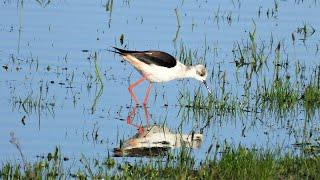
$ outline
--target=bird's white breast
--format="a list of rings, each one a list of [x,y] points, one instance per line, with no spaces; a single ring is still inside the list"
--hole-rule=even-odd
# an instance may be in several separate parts
[[[144,74],[147,78],[149,80],[152,82],[165,82],[183,77],[184,73],[183,68],[181,65],[182,64],[177,64],[177,65],[171,68],[164,67],[151,64],[144,67],[142,70],[143,76]]]

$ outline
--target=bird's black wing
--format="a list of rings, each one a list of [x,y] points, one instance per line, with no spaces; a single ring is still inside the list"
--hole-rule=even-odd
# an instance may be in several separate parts
[[[169,68],[176,66],[177,62],[175,58],[171,55],[165,52],[159,51],[150,51],[152,50],[146,51],[133,51],[125,50],[114,47],[116,53],[123,55],[129,54],[130,55],[147,64],[153,64]]]

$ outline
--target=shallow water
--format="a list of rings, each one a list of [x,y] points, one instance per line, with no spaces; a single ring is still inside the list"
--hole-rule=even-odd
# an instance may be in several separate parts
[[[2,67],[0,71],[0,116],[0,160],[16,160],[20,154],[10,142],[10,132],[14,132],[26,157],[32,160],[37,156],[51,152],[55,146],[59,146],[64,155],[77,158],[81,154],[89,156],[104,156],[120,145],[120,140],[127,139],[137,132],[136,128],[125,122],[134,105],[127,90],[129,84],[137,80],[140,76],[129,64],[121,62],[121,58],[107,50],[112,46],[125,47],[138,50],[159,49],[179,57],[181,45],[192,51],[199,58],[193,58],[191,63],[205,62],[209,72],[209,85],[217,96],[221,95],[221,73],[226,72],[226,91],[240,99],[244,93],[243,85],[247,82],[243,69],[237,69],[233,63],[235,59],[232,51],[237,43],[246,43],[249,38],[248,33],[256,29],[256,40],[258,45],[264,43],[269,47],[273,40],[271,56],[268,60],[272,65],[274,50],[281,41],[281,59],[289,59],[288,74],[294,74],[295,65],[298,61],[306,65],[306,78],[311,72],[311,68],[319,64],[319,18],[314,18],[319,15],[320,9],[317,1],[292,2],[288,1],[220,1],[216,2],[198,1],[180,1],[173,3],[169,1],[154,2],[144,1],[113,1],[112,8],[106,11],[107,1],[54,1],[44,6],[35,1],[4,1],[0,4],[0,63]],[[194,151],[198,159],[204,158],[210,145],[222,144],[226,143],[235,146],[239,144],[249,147],[270,148],[280,147],[288,151],[294,150],[292,144],[312,140],[319,137],[319,114],[317,108],[313,116],[307,118],[307,114],[301,106],[297,106],[284,115],[280,115],[272,110],[261,113],[213,113],[210,124],[206,126],[208,116],[186,107],[180,104],[181,94],[190,93],[192,99],[198,88],[206,98],[207,90],[194,80],[185,80],[153,85],[149,102],[150,124],[166,125],[171,131],[189,134],[193,131],[197,132],[203,129],[204,139],[201,148]],[[269,66],[252,79],[259,80],[262,76],[271,81],[274,72],[273,67]],[[146,125],[143,108],[139,108],[133,120],[136,124]],[[147,82],[135,89],[138,98],[142,101]],[[306,24],[309,30],[305,37],[296,30]],[[102,86],[97,79],[95,63],[100,70]],[[178,29],[175,7],[177,8],[180,24]],[[122,46],[119,39],[123,33],[124,41]],[[311,27],[316,30],[311,34]],[[292,42],[292,34],[296,36]]]

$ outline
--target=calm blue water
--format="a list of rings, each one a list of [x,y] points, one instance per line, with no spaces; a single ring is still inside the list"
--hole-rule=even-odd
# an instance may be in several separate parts
[[[210,87],[219,95],[219,69],[226,72],[227,90],[240,97],[243,93],[244,75],[240,75],[238,83],[235,78],[236,72],[232,50],[236,42],[245,43],[248,39],[248,31],[252,32],[255,25],[257,44],[268,44],[273,36],[274,48],[279,41],[284,45],[282,58],[288,58],[292,64],[288,70],[294,72],[294,62],[303,62],[309,68],[319,64],[319,21],[320,9],[317,1],[294,2],[288,1],[277,1],[277,8],[274,1],[217,1],[213,2],[201,1],[163,1],[159,2],[143,1],[113,1],[112,12],[106,10],[106,1],[54,1],[44,7],[35,1],[23,1],[23,6],[20,2],[2,0],[0,7],[0,63],[2,67],[0,71],[0,157],[2,161],[19,159],[19,153],[10,142],[10,132],[14,132],[20,143],[23,152],[28,159],[53,151],[55,146],[59,146],[64,155],[76,158],[82,153],[88,156],[103,156],[112,151],[114,147],[118,147],[120,139],[127,139],[137,132],[135,127],[128,125],[125,120],[132,109],[131,97],[127,90],[128,85],[141,77],[128,63],[121,63],[121,58],[105,50],[113,46],[124,47],[138,50],[159,49],[170,53],[178,57],[180,46],[184,46],[199,54],[192,62],[205,61],[211,75]],[[271,112],[255,115],[248,113],[234,116],[230,115],[222,116],[215,114],[211,123],[204,131],[204,141],[202,147],[195,151],[196,157],[203,158],[210,145],[227,143],[235,146],[241,144],[247,147],[272,148],[279,146],[288,150],[292,149],[292,144],[302,140],[307,131],[320,135],[315,129],[319,128],[319,112],[304,126],[306,116],[304,111],[298,108],[283,118]],[[149,102],[150,124],[165,124],[173,131],[189,134],[194,128],[197,132],[204,124],[202,115],[195,115],[192,110],[186,115],[186,108],[179,107],[180,92],[190,92],[191,96],[200,87],[204,97],[208,92],[195,80],[186,80],[153,85]],[[296,29],[305,25],[315,28],[315,33],[303,42],[301,34],[297,34]],[[93,55],[97,52],[97,62],[101,72],[103,88],[97,83]],[[145,124],[144,110],[140,107],[134,119],[136,124]],[[25,110],[18,102],[29,98],[37,105]],[[147,82],[134,90],[142,102]],[[261,75],[271,79],[273,71],[265,69]],[[175,8],[177,8],[181,27],[178,29]],[[124,46],[120,45],[119,37],[124,34]],[[292,43],[292,33],[296,34],[296,41]],[[206,47],[210,48],[204,56]],[[20,121],[24,119],[25,125]]]

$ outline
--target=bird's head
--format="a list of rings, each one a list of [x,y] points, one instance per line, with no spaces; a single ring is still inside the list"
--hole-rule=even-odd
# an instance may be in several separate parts
[[[208,86],[206,82],[207,74],[208,76],[207,71],[204,65],[200,64],[193,67],[194,70],[193,77],[193,78],[203,83],[206,87],[209,93],[211,93],[211,91]]]
[[[206,80],[207,76],[207,71],[205,67],[206,66],[204,66],[200,64],[195,66],[194,67],[195,71],[195,75],[194,78],[202,82]]]

